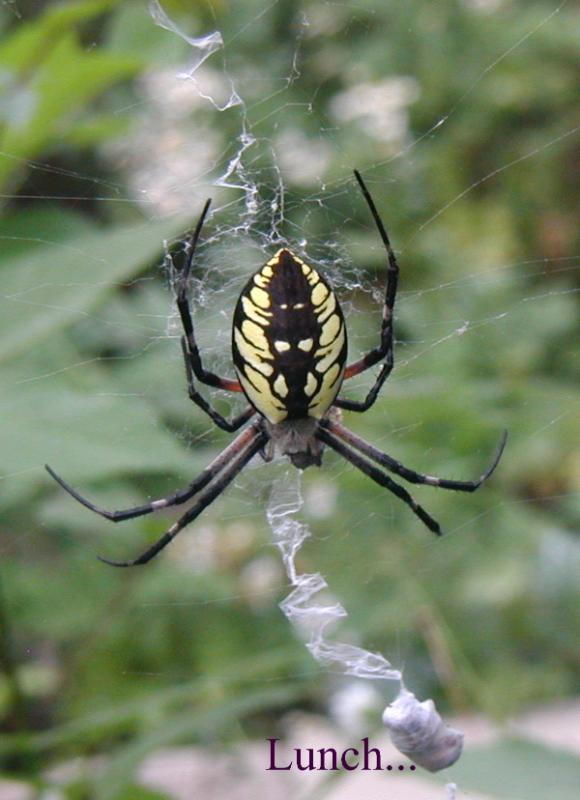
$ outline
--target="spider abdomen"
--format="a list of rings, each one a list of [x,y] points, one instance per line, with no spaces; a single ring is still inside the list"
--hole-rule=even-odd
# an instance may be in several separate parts
[[[276,424],[288,419],[312,418],[321,419],[337,397],[343,378],[347,352],[347,340],[344,318],[335,294],[324,278],[315,270],[286,249],[282,249],[248,281],[239,298],[234,314],[232,337],[233,360],[242,387],[251,404],[271,423]]]

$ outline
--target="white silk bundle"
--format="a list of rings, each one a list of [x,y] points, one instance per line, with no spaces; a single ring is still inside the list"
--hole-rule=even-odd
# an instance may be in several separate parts
[[[402,686],[398,696],[383,712],[383,722],[388,729],[394,746],[415,763],[430,771],[435,772],[450,766],[457,761],[462,751],[464,735],[444,722],[437,711],[434,702],[430,699],[419,703],[415,695]]]

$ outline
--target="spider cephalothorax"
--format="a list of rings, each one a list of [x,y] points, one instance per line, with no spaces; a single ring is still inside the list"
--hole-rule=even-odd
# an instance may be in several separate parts
[[[193,235],[186,240],[187,260],[177,282],[177,305],[185,334],[181,341],[185,364],[189,397],[221,428],[232,433],[255,417],[239,436],[215,458],[188,487],[168,497],[121,511],[105,511],[87,500],[47,466],[52,477],[79,502],[104,517],[116,522],[148,514],[154,511],[194,500],[190,507],[157,542],[136,559],[124,562],[102,561],[123,568],[147,563],[226,488],[257,452],[270,461],[276,449],[288,456],[298,469],[320,464],[324,446],[329,446],[380,485],[402,499],[432,532],[441,533],[439,525],[388,472],[393,473],[412,483],[472,493],[492,474],[501,457],[507,436],[505,431],[491,465],[476,481],[459,481],[439,478],[414,471],[351,432],[340,423],[340,409],[362,412],[371,407],[393,367],[393,310],[396,296],[399,268],[386,231],[371,196],[358,171],[354,173],[375,222],[387,254],[387,278],[379,344],[360,359],[347,366],[347,336],[344,318],[335,294],[321,273],[287,249],[281,249],[253,275],[241,292],[234,314],[232,333],[233,361],[239,380],[221,377],[204,368],[196,341],[188,297],[188,283],[201,230],[211,202],[207,201]],[[250,405],[230,421],[219,414],[197,389],[195,379],[208,386],[245,394]],[[377,364],[381,365],[373,385],[362,402],[339,397],[342,382]]]
[[[276,451],[289,457],[294,466],[300,469],[305,469],[309,466],[321,466],[324,444],[318,435],[322,424],[327,424],[331,419],[338,423],[340,419],[340,412],[338,408],[332,407],[321,421],[311,417],[287,419],[279,423],[271,423],[265,419],[264,424],[269,437],[268,445],[262,453],[266,461],[272,460]]]

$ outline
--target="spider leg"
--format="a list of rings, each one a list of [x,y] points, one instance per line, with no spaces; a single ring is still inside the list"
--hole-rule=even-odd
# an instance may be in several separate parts
[[[193,234],[188,238],[189,250],[186,263],[177,280],[177,295],[176,300],[187,343],[188,359],[194,374],[203,383],[213,387],[241,393],[241,387],[238,381],[227,378],[223,378],[204,368],[195,338],[193,323],[187,294],[189,278],[199,237],[211,203],[209,198],[205,204]]]
[[[336,399],[334,405],[347,410],[362,412],[368,410],[374,403],[382,386],[390,374],[394,365],[393,350],[393,313],[398,283],[399,267],[386,230],[370,193],[359,172],[355,169],[354,173],[371,213],[386,251],[388,259],[387,282],[385,292],[380,338],[380,343],[359,360],[347,366],[343,378],[348,379],[385,360],[372,387],[363,401],[357,401],[341,398]]]
[[[191,362],[187,348],[187,343],[185,337],[181,337],[181,343],[184,359],[188,389],[189,398],[208,415],[217,426],[229,432],[235,432],[256,413],[254,408],[250,406],[236,416],[230,421],[217,412],[205,398],[200,394],[195,385]]]
[[[105,563],[117,567],[129,567],[146,564],[174,539],[180,531],[199,516],[226,488],[249,461],[264,445],[268,438],[267,432],[260,428],[254,427],[250,429],[253,435],[249,443],[234,457],[215,481],[197,500],[182,517],[177,520],[161,538],[137,558],[133,560],[124,562],[113,561],[99,556],[98,558]]]
[[[318,427],[316,435],[319,439],[337,452],[361,471],[377,483],[390,491],[402,500],[421,520],[430,530],[438,535],[442,533],[439,523],[424,510],[405,489],[394,481],[386,474],[365,459],[333,433],[323,427]]]
[[[255,425],[244,431],[211,462],[189,486],[167,497],[128,509],[116,511],[110,511],[100,508],[82,496],[47,465],[44,467],[59,485],[81,504],[90,510],[114,522],[118,522],[146,515],[163,508],[181,504],[188,501],[191,497],[210,483],[228,464],[233,459],[253,441],[258,429]]]
[[[477,480],[461,481],[441,478],[420,473],[408,468],[392,457],[376,448],[340,424],[330,420],[326,420],[321,423],[325,428],[364,455],[413,484],[422,484],[447,489],[466,492],[473,492],[481,486],[492,474],[500,461],[507,439],[507,431],[503,432],[494,457],[490,465]]]
[[[394,366],[392,344],[391,349],[387,352],[385,361],[382,366],[372,387],[363,401],[357,401],[339,397],[332,404],[345,410],[360,412],[366,412],[374,403],[383,385],[389,376]],[[345,372],[345,379],[349,378],[358,373],[356,372],[349,372],[348,366]],[[350,366],[355,367],[366,359],[362,359],[361,361]],[[358,372],[361,372],[367,369],[367,366],[363,366]],[[367,365],[372,367],[372,364]],[[369,355],[373,353],[373,350]]]

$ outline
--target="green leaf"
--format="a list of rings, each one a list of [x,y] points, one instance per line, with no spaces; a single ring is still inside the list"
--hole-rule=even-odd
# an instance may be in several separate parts
[[[118,284],[138,274],[154,255],[161,251],[164,238],[170,237],[185,227],[185,222],[173,219],[169,221],[139,223],[106,231],[94,231],[63,243],[49,244],[44,248],[22,256],[0,269],[2,292],[0,299],[0,363],[13,359],[41,342],[53,332],[71,325],[104,300],[107,295],[118,288]]]
[[[143,59],[136,54],[115,53],[104,49],[87,49],[79,40],[77,26],[115,5],[111,0],[90,0],[90,2],[63,4],[50,10],[39,18],[19,28],[0,49],[0,86],[3,95],[0,107],[0,152],[0,185],[5,185],[21,166],[22,160],[33,158],[47,148],[62,144],[63,139],[76,125],[79,116],[90,101],[111,86],[137,74],[143,66]]]
[[[101,144],[108,139],[125,135],[131,124],[130,118],[112,114],[98,114],[79,122],[67,132],[63,136],[62,140],[73,147],[80,148],[86,148]]]
[[[503,800],[577,800],[580,783],[580,758],[571,754],[546,747],[525,739],[503,739],[493,744],[467,750],[457,764],[445,776],[446,780],[454,780],[465,792],[476,791]]]
[[[33,250],[38,248],[46,252],[46,247],[75,236],[79,237],[95,229],[87,217],[79,213],[60,207],[46,205],[28,208],[24,211],[6,214],[0,218],[0,262],[6,262],[18,255],[25,253],[29,254]]]
[[[48,481],[41,467],[48,461],[63,475],[73,476],[74,481],[132,472],[155,474],[180,471],[187,473],[195,468],[195,460],[169,430],[159,427],[155,412],[140,398],[76,394],[62,385],[37,392],[33,382],[25,387],[18,386],[12,391],[5,392],[0,403],[0,461],[5,477],[16,474],[30,472],[35,481]],[[19,474],[17,482],[22,491],[27,481]],[[6,481],[3,486],[5,501],[10,484]]]
[[[51,44],[57,40],[66,31],[103,13],[118,4],[118,0],[83,0],[79,2],[67,2],[49,6],[41,16],[25,24],[16,27],[13,34],[0,46],[0,65],[16,70],[29,70],[46,51],[51,49]]]
[[[24,159],[33,157],[48,147],[60,142],[60,136],[76,124],[77,117],[87,103],[107,88],[137,73],[142,65],[138,58],[98,51],[88,51],[76,41],[76,33],[64,33],[25,82],[15,73],[12,81],[4,75],[6,87],[2,118],[3,126],[0,149],[13,157],[0,159],[0,184],[4,184],[18,165],[14,158]]]
[[[281,671],[294,670],[304,675],[304,664],[308,659],[300,645],[289,647],[279,647],[272,651],[242,655],[230,669],[220,676],[200,675],[184,683],[158,689],[154,692],[123,703],[117,701],[101,708],[99,712],[76,718],[43,732],[22,736],[18,734],[7,734],[0,741],[0,755],[4,757],[20,752],[31,754],[45,753],[54,748],[73,748],[95,747],[138,719],[159,719],[171,709],[182,709],[189,703],[200,707],[208,697],[217,696],[221,698],[227,692],[229,696],[258,682],[269,683],[270,679]],[[256,699],[250,694],[250,711],[256,710]],[[231,702],[223,713],[232,714]],[[307,694],[307,685],[302,685],[302,693]],[[197,722],[192,719],[192,726],[198,726]]]
[[[132,783],[123,788],[122,792],[116,796],[115,800],[171,800],[170,796],[165,793],[163,793],[146,788]]]

